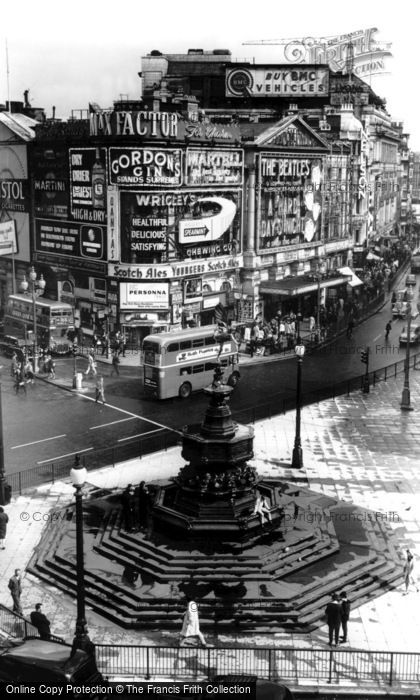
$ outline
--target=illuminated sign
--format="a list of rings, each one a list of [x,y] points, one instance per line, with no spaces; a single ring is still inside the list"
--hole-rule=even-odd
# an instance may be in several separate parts
[[[258,238],[258,252],[280,249],[286,245],[308,243],[319,238],[321,222],[323,168],[322,161],[318,156],[292,157],[286,154],[276,153],[264,153],[259,156]]]
[[[247,96],[251,97],[308,96],[326,95],[328,91],[329,72],[327,68],[314,65],[301,68],[293,68],[288,65],[268,65],[264,66],[252,67],[247,66],[226,69],[226,95],[232,97],[242,97]]]
[[[98,226],[81,225],[77,223],[51,220],[45,220],[37,219],[35,222],[35,246],[37,251],[66,256],[81,257],[96,259],[103,259],[105,254],[104,247],[104,241],[105,237],[103,228]]]
[[[120,309],[123,310],[133,309],[166,310],[169,308],[169,283],[144,283],[140,282],[136,283],[122,282],[119,287],[120,293]]]
[[[100,148],[84,148],[74,149],[70,148],[69,153],[70,177],[70,199],[71,203],[70,212],[71,218],[77,221],[101,224],[106,223],[106,149]]]
[[[0,256],[12,254],[17,253],[16,234],[16,230],[15,221],[11,220],[6,222],[0,223]]]
[[[181,150],[168,149],[140,148],[110,148],[110,182],[115,185],[128,187],[133,186],[177,186],[182,184],[182,171]]]
[[[27,179],[6,179],[0,178],[0,208],[10,211],[19,212],[29,212],[29,198],[28,183]]]
[[[187,149],[186,156],[186,169],[185,180],[186,184],[194,186],[213,185],[242,185],[243,181],[243,169],[244,157],[243,150]]]
[[[173,138],[177,137],[178,117],[177,113],[172,113],[149,111],[100,111],[90,114],[90,135],[93,136],[127,137],[132,136],[150,138]]]

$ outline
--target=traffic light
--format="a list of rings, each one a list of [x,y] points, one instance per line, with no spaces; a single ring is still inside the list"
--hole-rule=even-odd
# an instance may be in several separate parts
[[[361,350],[361,362],[365,364],[369,363],[368,362],[369,354],[369,348],[365,348],[367,349]]]
[[[78,348],[77,341],[74,341],[72,347],[72,354],[75,356],[78,352]]]

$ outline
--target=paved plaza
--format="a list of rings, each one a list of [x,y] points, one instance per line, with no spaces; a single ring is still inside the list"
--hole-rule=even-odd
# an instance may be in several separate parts
[[[253,463],[264,478],[284,478],[332,497],[351,502],[375,512],[397,533],[401,551],[410,547],[416,558],[415,574],[420,568],[420,505],[418,497],[420,490],[420,373],[413,371],[411,375],[411,396],[415,411],[401,411],[400,405],[403,376],[376,385],[368,395],[358,392],[305,407],[302,412],[302,442],[304,457],[303,474],[290,469],[295,427],[295,412],[255,423],[255,456]],[[371,651],[420,652],[420,595],[413,586],[406,596],[401,586],[359,607],[354,600],[349,627],[349,648]],[[10,608],[12,602],[6,583],[16,567],[24,570],[52,509],[66,504],[73,498],[73,489],[68,480],[42,486],[24,495],[15,497],[6,509],[9,519],[6,548],[1,554],[0,587],[0,602]],[[176,474],[183,463],[180,446],[122,464],[87,473],[89,485],[106,488],[123,488],[129,483],[165,478]],[[53,587],[46,585],[30,574],[24,574],[22,603],[27,618],[36,603],[42,601],[45,614],[50,619],[53,633],[71,642],[76,616],[75,602]],[[211,646],[259,646],[264,647],[327,648],[327,628],[323,627],[307,634],[272,629],[272,634],[245,635],[235,634],[206,635]],[[176,632],[133,631],[121,629],[87,609],[87,619],[91,638],[99,644],[176,645],[178,641]]]

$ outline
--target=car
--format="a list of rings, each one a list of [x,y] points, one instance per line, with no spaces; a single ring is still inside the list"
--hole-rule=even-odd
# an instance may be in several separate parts
[[[420,341],[420,325],[411,325],[410,329],[410,333],[409,344],[418,344]],[[404,327],[399,337],[399,341],[400,345],[407,344],[408,336],[408,328]]]
[[[406,279],[406,285],[408,286],[412,286],[416,285],[416,275],[414,274],[409,274]]]
[[[420,272],[420,252],[416,251],[413,255],[411,261],[411,273],[413,274],[417,272]]]
[[[7,357],[12,357],[15,352],[21,360],[26,353],[26,344],[24,340],[10,335],[2,335],[0,338],[0,352]]]

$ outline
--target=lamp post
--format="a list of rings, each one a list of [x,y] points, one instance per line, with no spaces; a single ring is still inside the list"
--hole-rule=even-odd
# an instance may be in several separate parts
[[[88,635],[85,613],[84,562],[83,520],[82,493],[82,489],[86,479],[86,468],[81,465],[80,460],[80,456],[76,454],[74,466],[70,472],[71,481],[75,489],[76,513],[76,565],[77,605],[77,616],[75,632],[72,648],[72,655],[78,648],[94,655],[94,646]]]
[[[404,385],[402,393],[402,397],[400,406],[402,410],[410,411],[415,409],[410,402],[409,368],[410,356],[410,343],[411,329],[412,309],[411,304],[414,295],[410,286],[407,290],[407,334],[406,351],[404,371]]]
[[[317,310],[316,327],[316,331],[315,338],[318,343],[321,337],[320,329],[321,331],[320,324],[320,317],[321,295],[321,280],[326,271],[326,266],[325,261],[319,261],[317,269],[317,281],[318,285],[317,290]]]
[[[3,432],[2,411],[2,396],[1,375],[0,378],[0,504],[1,506],[9,504],[11,499],[11,486],[7,483],[5,475],[4,456]]]
[[[295,346],[295,352],[297,359],[297,373],[296,396],[296,423],[295,438],[292,456],[292,468],[300,469],[303,468],[303,458],[301,442],[301,383],[303,359],[305,352],[305,347],[302,343]],[[299,334],[298,336],[298,342],[300,342]]]
[[[37,326],[36,303],[37,298],[43,294],[45,289],[46,283],[41,273],[39,280],[37,277],[37,273],[32,265],[29,275],[29,283],[25,276],[20,286],[22,291],[26,294],[29,288],[32,299],[33,321],[33,332],[34,336],[33,345],[33,358],[34,372],[38,372],[37,340]]]

